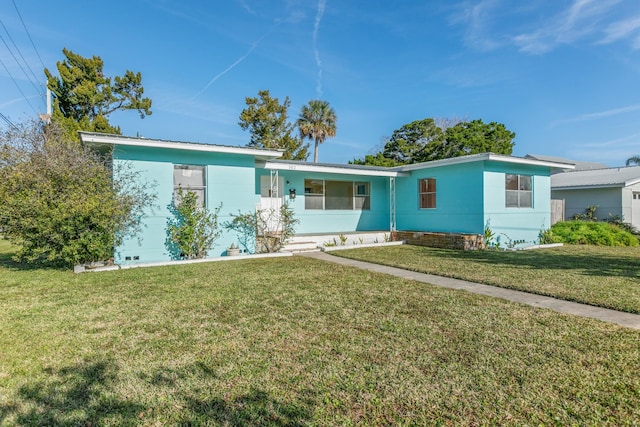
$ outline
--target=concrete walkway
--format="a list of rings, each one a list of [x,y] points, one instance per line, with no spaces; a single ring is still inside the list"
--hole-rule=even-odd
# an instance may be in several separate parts
[[[298,255],[381,273],[452,289],[465,290],[472,293],[495,297],[536,307],[545,308],[564,313],[596,319],[634,329],[640,329],[640,315],[586,305],[534,294],[466,281],[412,271],[334,256],[323,252],[306,252]]]

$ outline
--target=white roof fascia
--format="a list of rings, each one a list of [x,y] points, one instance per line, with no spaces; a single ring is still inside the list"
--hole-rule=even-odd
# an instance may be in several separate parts
[[[590,185],[588,184],[584,185],[562,186],[551,186],[551,191],[572,190],[581,190],[585,189],[604,188],[620,188],[625,187],[625,184],[614,183],[612,184],[604,184]]]
[[[272,150],[265,150],[241,147],[225,146],[210,144],[172,141],[109,135],[105,134],[103,135],[81,132],[80,135],[83,142],[88,143],[130,146],[192,151],[221,153],[251,155],[259,157],[275,158],[283,156],[283,152]]]
[[[624,184],[625,187],[630,186],[635,184],[640,183],[640,177],[630,180],[626,181]]]
[[[270,170],[285,170],[307,172],[314,172],[351,175],[370,176],[395,177],[404,176],[408,176],[410,174],[391,169],[387,170],[379,170],[363,169],[344,167],[333,167],[324,165],[284,163],[278,162],[267,162],[260,166]]]
[[[470,155],[439,160],[396,167],[393,169],[403,171],[407,171],[430,168],[451,165],[482,161],[494,161],[506,163],[539,166],[564,169],[574,169],[576,165],[553,162],[536,160],[490,153],[483,153],[481,154]]]

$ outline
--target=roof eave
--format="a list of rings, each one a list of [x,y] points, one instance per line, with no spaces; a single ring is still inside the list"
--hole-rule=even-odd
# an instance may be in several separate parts
[[[477,154],[450,158],[414,164],[395,167],[394,170],[407,171],[466,163],[482,161],[492,161],[515,164],[548,167],[554,169],[575,169],[575,165],[571,164],[537,160],[491,153],[483,153]]]
[[[80,132],[80,137],[82,142],[92,144],[118,146],[116,145],[167,149],[230,154],[234,154],[251,155],[257,158],[271,159],[281,157],[284,153],[280,151],[256,149],[252,148],[227,146],[209,144],[185,142],[181,142],[153,139],[128,137],[117,135],[103,134],[84,132]]]
[[[625,187],[625,184],[617,183],[613,183],[609,184],[596,184],[592,185],[586,184],[581,185],[565,186],[557,186],[551,185],[551,191],[572,190],[581,190],[585,189],[604,188],[620,188]]]
[[[626,181],[624,184],[625,187],[640,183],[640,177],[639,177],[637,178],[636,178]]]
[[[267,161],[259,165],[259,166],[269,170],[284,170],[306,172],[314,172],[351,175],[368,176],[395,177],[408,176],[410,174],[390,169],[388,170],[379,170],[363,169],[344,167],[335,167],[323,165],[316,165],[308,163],[296,163],[274,162]]]

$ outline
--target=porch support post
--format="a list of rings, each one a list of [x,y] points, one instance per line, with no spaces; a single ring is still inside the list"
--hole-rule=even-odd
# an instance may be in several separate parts
[[[279,184],[278,186],[279,176],[277,168],[276,170],[270,170],[270,197],[272,198],[276,198],[276,200],[279,196],[278,191],[279,193]]]
[[[396,231],[396,186],[395,177],[389,177],[389,199],[390,203],[389,207],[390,219],[390,232]]]

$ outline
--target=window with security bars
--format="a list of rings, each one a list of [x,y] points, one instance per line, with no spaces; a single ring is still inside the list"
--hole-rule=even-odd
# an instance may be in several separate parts
[[[509,174],[505,174],[505,189],[506,207],[517,208],[532,208],[532,176],[527,175]]]

